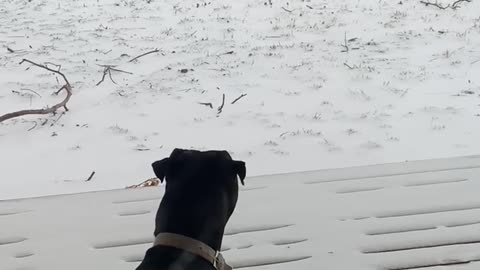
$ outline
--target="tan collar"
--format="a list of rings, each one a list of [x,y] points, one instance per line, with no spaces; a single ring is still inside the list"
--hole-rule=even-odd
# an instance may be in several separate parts
[[[222,256],[219,251],[216,251],[209,246],[202,242],[192,238],[185,236],[177,234],[164,232],[157,235],[154,242],[154,246],[168,246],[183,250],[193,254],[201,257],[211,263],[213,267],[217,270],[232,270],[232,268],[227,264]]]

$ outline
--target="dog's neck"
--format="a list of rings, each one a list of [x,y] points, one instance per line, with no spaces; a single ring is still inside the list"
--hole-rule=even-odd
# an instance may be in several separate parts
[[[190,237],[208,245],[213,249],[219,251],[221,247],[225,227],[229,217],[227,213],[218,216],[218,212],[225,212],[220,209],[211,208],[204,208],[203,213],[189,209],[189,207],[183,207],[179,208],[177,203],[174,207],[170,207],[169,199],[164,197],[158,210],[156,228],[154,233],[155,237],[160,233],[165,232],[178,234]],[[213,214],[215,218],[211,218]]]

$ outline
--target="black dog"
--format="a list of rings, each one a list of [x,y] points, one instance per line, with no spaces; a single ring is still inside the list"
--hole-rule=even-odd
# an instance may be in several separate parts
[[[237,176],[239,176],[243,186],[246,173],[245,163],[241,161],[234,161],[226,151],[202,151],[175,149],[169,157],[152,164],[156,176],[162,181],[166,178],[165,192],[156,215],[154,236],[156,237],[154,246],[148,249],[142,262],[136,270],[196,270],[229,269],[224,262],[218,251],[220,250],[226,224],[234,210],[238,196],[238,189]]]

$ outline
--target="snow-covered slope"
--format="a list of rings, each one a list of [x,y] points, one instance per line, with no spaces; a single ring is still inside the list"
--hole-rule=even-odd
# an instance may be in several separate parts
[[[236,268],[289,270],[306,269],[355,269],[359,270],[442,269],[479,269],[480,253],[480,202],[479,195],[480,156],[426,161],[353,168],[247,178],[246,185],[240,193],[238,206],[227,227],[223,248],[225,257]],[[0,202],[0,269],[5,270],[63,270],[106,269],[131,270],[140,263],[146,249],[151,245],[155,212],[163,193],[163,187],[157,188],[129,189]],[[450,265],[444,268],[433,266]]]
[[[457,10],[443,10],[411,0],[393,1],[364,0],[314,1],[233,1],[154,0],[148,1],[106,0],[91,1],[1,0],[0,8],[0,114],[20,109],[41,108],[53,104],[64,97],[50,95],[63,84],[58,76],[20,61],[24,58],[55,68],[58,64],[72,84],[74,93],[65,115],[20,117],[0,124],[0,199],[119,188],[140,182],[152,176],[150,163],[169,154],[174,147],[205,149],[229,149],[235,158],[247,161],[250,175],[255,175],[474,154],[480,152],[479,106],[480,38],[479,1],[462,2]],[[116,69],[132,73],[112,71],[113,84],[108,75],[98,87],[104,68],[98,65],[116,65]],[[160,50],[129,63],[133,57],[156,49]],[[225,103],[222,112],[217,114],[224,93]],[[84,182],[93,171],[97,172],[91,182]],[[198,103],[212,103],[212,109]],[[242,93],[247,95],[231,105]]]

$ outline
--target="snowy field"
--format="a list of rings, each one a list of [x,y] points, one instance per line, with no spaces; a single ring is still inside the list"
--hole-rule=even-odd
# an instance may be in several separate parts
[[[24,58],[62,71],[71,83],[73,95],[68,103],[69,112],[59,109],[56,115],[26,116],[0,122],[0,199],[121,188],[152,178],[151,162],[169,155],[174,147],[230,150],[234,158],[246,161],[249,176],[256,175],[475,154],[480,153],[480,1],[461,2],[458,9],[441,9],[410,0],[316,1],[232,1],[151,0],[143,1],[111,0],[81,0],[59,1],[37,0],[1,0],[0,8],[0,115],[22,109],[41,109],[61,101],[66,94],[51,95],[63,85],[62,77],[27,63],[19,64]],[[103,65],[113,65],[111,72],[100,84],[104,70]],[[155,49],[159,51],[130,61],[137,56]],[[443,5],[453,2],[441,0]],[[86,182],[93,171],[94,177]]]

